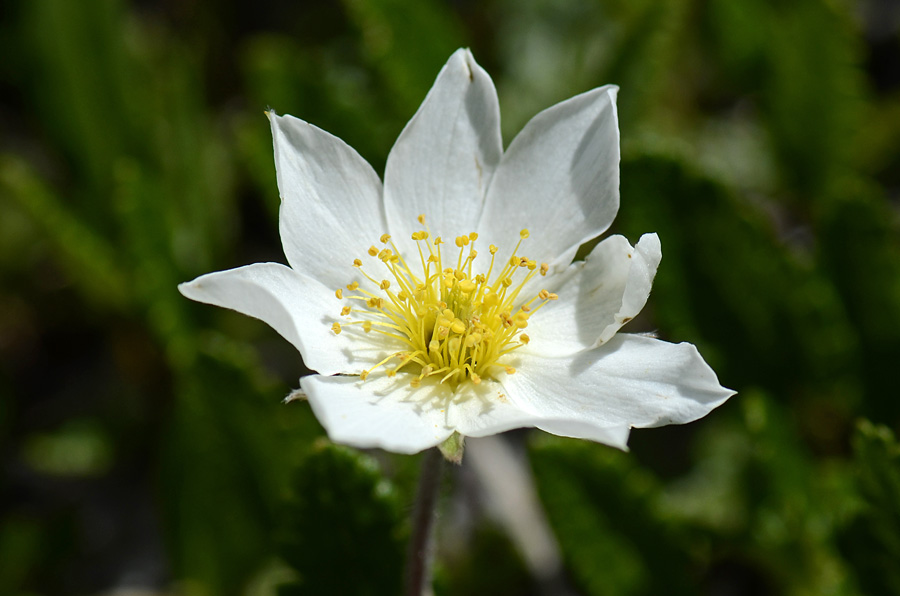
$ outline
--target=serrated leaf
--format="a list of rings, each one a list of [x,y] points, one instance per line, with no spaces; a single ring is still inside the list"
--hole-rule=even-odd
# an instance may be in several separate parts
[[[403,579],[404,545],[400,522],[398,498],[390,483],[384,479],[372,459],[355,451],[327,443],[319,443],[294,472],[293,497],[285,508],[281,521],[281,557],[300,574],[299,588],[287,588],[291,594],[378,595],[400,593]]]
[[[628,455],[600,446],[575,441],[547,440],[533,447],[531,455],[539,492],[561,547],[567,565],[578,583],[591,595],[622,594],[671,594],[690,593],[689,563],[682,545],[668,524],[659,516],[656,506],[660,488],[652,477],[638,468]]]
[[[871,594],[900,594],[900,570],[896,564],[900,557],[900,446],[890,429],[864,420],[859,423],[853,443],[860,493],[866,505],[860,516],[843,532],[843,550],[856,572],[857,581],[865,592]]]
[[[200,354],[188,369],[176,376],[175,383],[176,399],[162,445],[161,475],[168,546],[176,579],[196,586],[200,594],[238,595],[252,577],[276,553],[274,534],[281,525],[276,515],[278,496],[286,490],[286,479],[293,459],[289,448],[297,446],[279,431],[278,420],[286,415],[275,396],[265,401],[259,388],[254,386],[247,371]]]

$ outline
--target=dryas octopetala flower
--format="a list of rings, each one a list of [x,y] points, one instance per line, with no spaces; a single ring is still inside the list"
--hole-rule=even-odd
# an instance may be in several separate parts
[[[703,416],[731,395],[691,344],[672,344],[645,336],[616,333],[644,307],[661,254],[658,236],[647,233],[634,247],[618,235],[601,241],[584,261],[572,262],[579,245],[606,231],[619,207],[619,144],[614,85],[593,89],[537,114],[503,152],[494,83],[466,49],[453,53],[422,104],[389,153],[383,183],[365,160],[339,139],[297,118],[270,114],[278,185],[281,194],[280,233],[289,266],[267,262],[205,275],[179,287],[191,299],[230,308],[265,321],[300,350],[306,365],[318,372],[299,381],[317,417],[335,442],[411,453],[442,443],[454,434],[481,437],[519,427],[536,427],[558,435],[586,438],[625,449],[630,428],[689,422]]]

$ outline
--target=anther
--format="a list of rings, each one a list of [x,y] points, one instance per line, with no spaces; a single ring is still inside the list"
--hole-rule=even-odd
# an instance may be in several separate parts
[[[530,342],[530,338],[527,334],[523,333],[519,335],[519,341],[524,344],[528,344]]]
[[[352,291],[356,290],[359,286],[358,282],[354,281],[355,282],[352,282],[346,286],[348,290]]]
[[[343,297],[343,292],[341,288],[339,288],[335,291],[335,295],[337,299],[342,299]]]
[[[545,300],[549,299],[550,294],[546,289],[542,289],[539,293],[538,296],[540,299]]]
[[[542,263],[540,267],[540,275],[545,276],[549,270],[549,265],[546,263]]]
[[[336,335],[341,333],[341,326],[338,322],[334,322],[332,326],[332,330]]]
[[[425,214],[421,214],[417,216],[417,221],[421,224],[419,225],[424,225],[425,223],[425,218],[426,218]]]
[[[373,244],[367,251],[370,256],[377,256],[379,251],[378,250]]]
[[[381,282],[379,287],[383,290],[387,290],[388,289],[390,285],[390,281],[386,279]]]
[[[515,374],[516,370],[514,367],[506,367],[505,370],[505,372],[509,375]]]
[[[346,316],[350,314],[351,310],[351,307],[347,306],[346,306],[342,308],[341,313],[342,316]]]
[[[492,244],[489,247],[489,251],[491,255],[493,255],[497,253],[499,249],[498,248],[498,247]]]
[[[521,239],[525,239],[529,237],[530,233],[528,229],[522,229],[520,232],[520,237]]]
[[[362,267],[362,262],[361,260],[357,258],[358,259],[354,259],[353,264],[354,267]]]
[[[469,238],[472,242],[476,241],[479,235],[475,232],[473,232],[469,234]]]
[[[386,233],[380,236],[380,242],[384,244],[387,244],[391,237],[391,235]]]
[[[461,291],[467,294],[473,292],[477,288],[476,284],[468,280],[464,280],[459,283],[459,287]]]

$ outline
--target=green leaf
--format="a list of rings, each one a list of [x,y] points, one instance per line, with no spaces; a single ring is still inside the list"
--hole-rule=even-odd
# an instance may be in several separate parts
[[[491,73],[497,78],[503,112],[503,126],[507,138],[518,132],[527,120],[537,112],[571,96],[604,84],[618,84],[621,88],[619,112],[623,130],[634,130],[635,124],[644,123],[655,106],[666,106],[672,96],[666,91],[672,80],[679,47],[679,39],[683,39],[686,10],[686,3],[669,0],[616,0],[599,3],[588,3],[575,1],[531,0],[526,2],[507,0],[499,4],[505,16],[499,20],[497,42],[503,67]]]
[[[391,484],[383,478],[376,463],[369,457],[349,449],[322,442],[317,445],[298,467],[294,474],[292,497],[281,518],[281,557],[300,574],[300,587],[289,589],[291,594],[378,595],[400,593],[403,579],[404,546],[398,497]]]
[[[105,239],[96,233],[67,208],[62,199],[23,160],[9,156],[0,156],[0,194],[11,198],[31,218],[34,223],[53,244],[60,261],[68,274],[78,282],[80,290],[93,301],[99,304],[118,309],[124,308],[131,294],[121,257]]]
[[[175,381],[176,398],[162,444],[161,476],[168,545],[176,578],[195,587],[198,594],[242,595],[244,585],[276,555],[275,533],[282,524],[277,515],[279,498],[287,489],[287,479],[300,445],[311,440],[319,431],[308,432],[314,427],[289,425],[290,409],[279,405],[279,393],[256,386],[247,370],[209,357],[201,353],[188,369],[178,372]]]
[[[900,400],[896,399],[897,392],[895,370],[900,349],[900,230],[894,209],[881,190],[863,181],[840,186],[840,197],[824,209],[817,223],[820,233],[820,258],[846,306],[847,315],[857,330],[859,338],[859,377],[866,392],[862,412],[877,421],[894,425],[900,422]]]
[[[690,563],[681,540],[659,513],[657,506],[660,488],[655,480],[639,468],[628,455],[604,446],[568,440],[545,439],[534,446],[531,455],[539,492],[561,547],[566,564],[576,580],[589,595],[672,594],[690,593]]]
[[[427,93],[441,67],[458,47],[466,45],[466,39],[459,21],[447,3],[430,0],[418,0],[412,3],[401,0],[342,0],[348,16],[361,34],[364,54],[383,78],[387,96],[391,98],[396,111],[408,118],[413,114]]]
[[[843,549],[847,558],[856,571],[857,580],[864,592],[871,594],[900,594],[900,568],[896,565],[900,557],[900,445],[889,428],[863,420],[859,423],[853,442],[860,493],[866,505],[861,514],[843,535]]]
[[[779,388],[791,385],[794,379],[805,378],[804,393],[825,394],[835,391],[836,377],[846,384],[840,389],[852,391],[856,338],[846,318],[840,298],[831,283],[805,259],[779,241],[771,221],[760,208],[719,183],[699,174],[676,159],[659,155],[625,156],[622,165],[622,206],[616,225],[634,241],[644,232],[658,232],[664,253],[648,306],[666,339],[694,341],[725,383],[739,388],[748,384]]]
[[[777,160],[783,185],[807,202],[824,200],[830,185],[855,166],[854,144],[862,115],[864,91],[859,69],[862,58],[862,48],[856,35],[854,19],[847,4],[822,0],[800,0],[783,3],[754,0],[739,2],[710,0],[706,16],[714,44],[706,50],[706,59],[719,66],[722,80],[734,87],[733,91],[758,100]]]

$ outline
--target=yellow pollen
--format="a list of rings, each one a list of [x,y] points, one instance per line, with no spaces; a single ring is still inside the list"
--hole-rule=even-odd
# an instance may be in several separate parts
[[[529,326],[529,317],[535,314],[550,300],[559,298],[545,289],[536,294],[525,294],[525,288],[536,274],[546,275],[550,267],[545,263],[540,264],[519,252],[530,233],[523,228],[515,245],[505,248],[503,254],[497,245],[489,244],[487,260],[473,247],[480,236],[475,232],[453,237],[455,247],[448,250],[441,236],[433,237],[428,229],[412,232],[408,246],[395,245],[388,233],[378,239],[386,247],[379,249],[373,244],[365,252],[378,260],[364,269],[361,259],[354,259],[353,264],[364,278],[346,285],[346,289],[360,292],[347,297],[360,306],[342,308],[341,315],[353,317],[344,327],[366,333],[394,344],[391,354],[359,375],[363,381],[377,369],[389,377],[407,377],[412,388],[429,379],[455,389],[467,381],[477,385],[503,371],[512,375],[516,370],[504,362],[510,353],[532,340],[523,330]],[[335,322],[331,328],[337,335],[343,328]],[[338,299],[344,299],[343,289],[334,292]],[[425,214],[416,218],[424,227]],[[368,267],[384,268],[378,274]]]
[[[339,288],[335,291],[335,295],[337,299],[342,299],[343,297],[343,290],[340,288]]]

